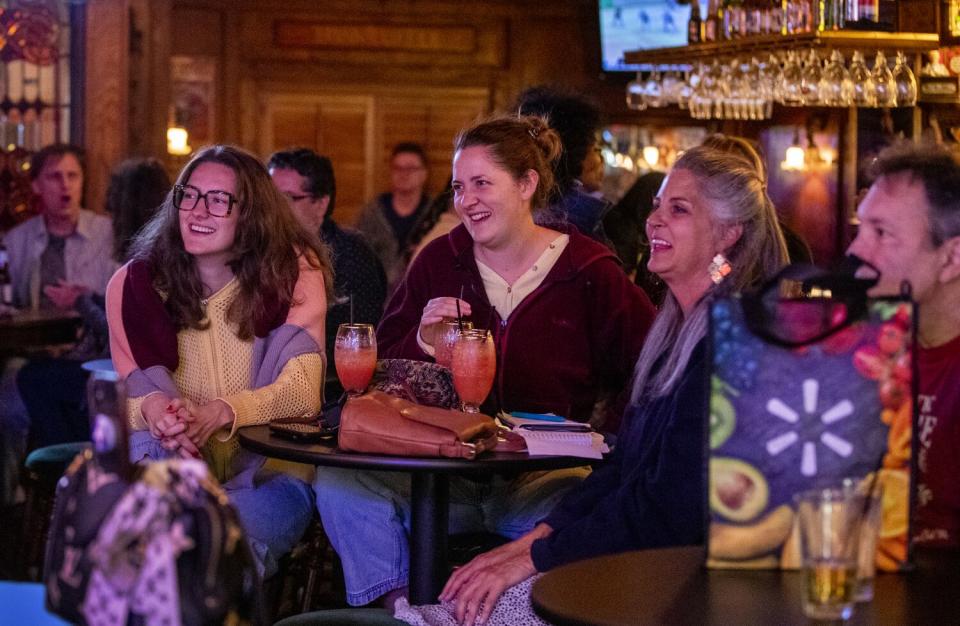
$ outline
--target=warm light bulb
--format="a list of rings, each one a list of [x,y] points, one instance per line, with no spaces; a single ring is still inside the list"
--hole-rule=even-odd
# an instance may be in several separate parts
[[[649,166],[651,168],[655,167],[659,162],[660,158],[660,150],[655,146],[645,146],[642,150],[643,158]]]
[[[805,169],[805,150],[797,145],[793,145],[786,149],[785,159],[781,164],[781,168],[785,170],[801,170]]]
[[[833,148],[829,147],[824,147],[819,149],[820,157],[826,166],[832,166],[837,157],[836,152]]]
[[[188,134],[187,130],[181,127],[170,127],[167,131],[167,149],[169,154],[182,156],[190,154],[192,150],[188,143]]]

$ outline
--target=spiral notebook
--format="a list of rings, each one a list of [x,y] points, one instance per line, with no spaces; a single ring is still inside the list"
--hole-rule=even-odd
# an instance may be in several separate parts
[[[526,440],[528,452],[531,456],[546,455],[572,456],[595,459],[603,459],[603,453],[609,451],[600,434],[591,432],[585,433],[562,432],[556,431],[534,431],[519,429],[514,431]]]

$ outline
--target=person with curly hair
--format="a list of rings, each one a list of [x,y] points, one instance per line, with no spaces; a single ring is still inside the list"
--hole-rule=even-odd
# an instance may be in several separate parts
[[[284,196],[274,186],[264,165],[252,155],[233,146],[219,145],[203,149],[186,165],[157,215],[146,225],[131,247],[131,261],[118,270],[107,287],[107,309],[113,363],[127,386],[132,458],[137,461],[175,456],[203,458],[226,489],[245,528],[262,573],[269,575],[276,569],[276,560],[299,540],[312,515],[313,503],[308,485],[294,477],[261,469],[263,459],[241,451],[236,437],[237,429],[282,418],[314,416],[320,408],[324,377],[324,323],[332,275],[325,245],[298,224]]]

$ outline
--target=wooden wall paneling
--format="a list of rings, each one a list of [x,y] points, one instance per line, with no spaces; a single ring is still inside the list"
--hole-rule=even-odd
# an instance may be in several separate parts
[[[111,169],[127,154],[128,143],[129,53],[129,2],[125,0],[89,0],[86,6],[87,15],[85,86],[85,133],[86,141],[85,204],[89,209],[102,210]]]
[[[329,157],[334,165],[337,182],[336,214],[339,223],[354,224],[365,202],[374,194],[372,172],[373,158],[373,100],[366,96],[348,97],[323,97],[320,102],[320,135],[317,148],[320,153]]]
[[[267,158],[269,154],[275,150],[298,146],[317,148],[319,141],[320,131],[319,108],[315,102],[270,102],[264,117],[265,124],[260,151],[262,157]]]
[[[167,153],[165,135],[169,119],[170,85],[171,0],[131,0],[131,23],[132,27],[130,53],[130,89],[128,151],[130,155],[149,156],[163,159]]]
[[[233,143],[242,142],[241,107],[242,53],[244,46],[239,44],[241,33],[241,18],[236,11],[227,11],[224,17],[224,39],[222,43],[221,54],[223,62],[222,85],[220,92],[225,96],[218,99],[220,114],[223,141]]]
[[[272,7],[268,10],[242,11],[239,37],[244,43],[244,59],[253,60],[293,61],[352,65],[504,67],[506,60],[507,21],[502,18],[464,14],[439,15],[429,11],[408,10],[388,13],[384,11],[370,12],[354,11],[336,14],[319,11],[291,11]]]

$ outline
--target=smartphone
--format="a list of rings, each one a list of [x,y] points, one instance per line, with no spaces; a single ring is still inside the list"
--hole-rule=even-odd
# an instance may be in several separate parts
[[[321,426],[320,424],[314,422],[312,423],[271,423],[269,426],[271,433],[281,437],[300,442],[311,442],[330,441],[335,440],[337,433],[338,427]]]

